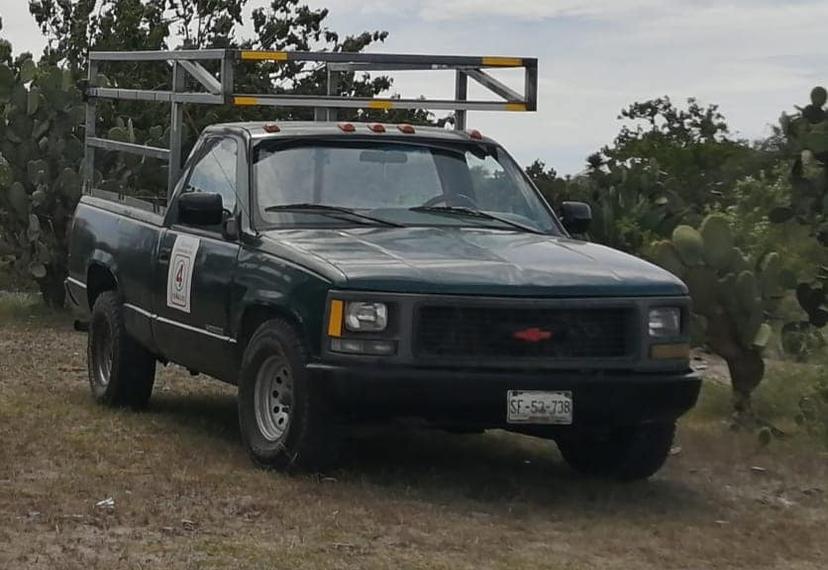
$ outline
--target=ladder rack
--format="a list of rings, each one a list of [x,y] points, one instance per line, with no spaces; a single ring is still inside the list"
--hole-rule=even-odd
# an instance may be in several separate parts
[[[251,105],[314,108],[316,121],[336,121],[336,110],[342,108],[391,110],[396,109],[420,109],[453,110],[455,114],[455,129],[465,130],[468,111],[535,111],[537,107],[537,58],[482,56],[478,57],[400,54],[240,50],[228,49],[167,51],[93,51],[89,53],[86,117],[84,188],[90,192],[93,179],[95,149],[127,152],[164,160],[169,162],[168,195],[176,183],[181,167],[183,105],[189,103],[247,106]],[[145,101],[171,104],[170,149],[130,143],[98,137],[96,131],[96,103],[99,99]],[[339,74],[360,71],[406,71],[410,70],[455,71],[455,94],[453,99],[344,97],[338,94]],[[234,74],[237,63],[254,61],[284,62],[314,62],[323,64],[327,75],[326,96],[261,93],[239,93],[235,91]],[[166,61],[172,70],[171,90],[128,89],[99,86],[99,65],[104,62],[147,62]],[[524,68],[523,93],[516,91],[489,74],[486,69]],[[494,101],[468,100],[469,77],[500,99]],[[189,76],[199,85],[199,91],[187,91],[185,80]],[[217,75],[205,68],[201,62],[219,62]]]

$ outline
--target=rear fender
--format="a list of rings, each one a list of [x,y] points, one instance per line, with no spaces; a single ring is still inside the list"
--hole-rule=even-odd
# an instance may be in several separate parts
[[[95,271],[104,270],[110,275],[113,282],[115,290],[119,290],[119,275],[117,262],[112,254],[108,252],[100,250],[95,250],[90,256],[86,271],[87,293],[87,298],[90,312],[95,299],[102,291],[110,289],[110,285],[102,288],[100,284],[94,282]]]

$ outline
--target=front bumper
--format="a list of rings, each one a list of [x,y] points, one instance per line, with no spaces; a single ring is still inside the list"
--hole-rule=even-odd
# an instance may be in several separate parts
[[[691,371],[673,372],[610,372],[544,371],[532,372],[492,370],[330,364],[318,362],[307,365],[316,379],[327,383],[340,409],[349,411],[360,419],[386,419],[396,417],[417,417],[440,424],[485,428],[502,428],[531,432],[531,426],[508,424],[506,420],[506,394],[508,390],[566,390],[572,392],[574,410],[572,426],[543,426],[543,431],[578,428],[595,429],[652,422],[673,422],[695,405],[701,386],[700,377]]]

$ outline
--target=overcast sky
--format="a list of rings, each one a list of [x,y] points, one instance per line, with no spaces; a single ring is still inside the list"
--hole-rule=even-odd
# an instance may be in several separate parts
[[[619,127],[617,112],[628,103],[667,94],[677,101],[693,96],[706,103],[718,103],[738,135],[752,139],[765,135],[782,111],[806,102],[811,86],[828,83],[828,62],[824,41],[828,10],[827,0],[592,0],[588,2],[564,0],[310,0],[312,7],[329,6],[331,27],[342,33],[354,33],[367,29],[382,29],[391,32],[385,44],[373,50],[385,52],[531,56],[540,59],[539,113],[471,113],[468,124],[499,140],[525,164],[538,157],[564,174],[581,171],[586,156],[612,140]],[[15,51],[41,52],[43,42],[27,10],[27,0],[0,0],[0,13],[4,21],[3,36],[12,41]],[[411,73],[396,75],[395,90],[406,96],[452,96],[454,76],[440,73],[435,76]],[[251,6],[266,4],[265,0],[251,0]]]

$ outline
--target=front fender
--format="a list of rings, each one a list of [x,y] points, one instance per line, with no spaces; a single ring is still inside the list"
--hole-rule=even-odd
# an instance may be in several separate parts
[[[299,329],[311,354],[318,355],[320,350],[320,334],[327,296],[331,283],[317,274],[298,266],[264,254],[258,251],[242,251],[239,256],[234,289],[238,296],[234,301],[230,322],[232,334],[242,342],[250,335],[257,324],[276,315],[289,320]]]

